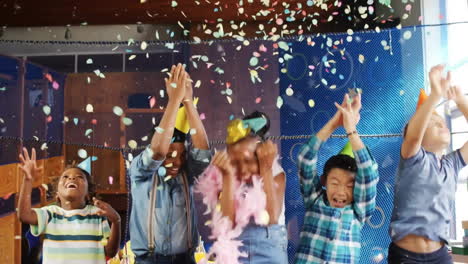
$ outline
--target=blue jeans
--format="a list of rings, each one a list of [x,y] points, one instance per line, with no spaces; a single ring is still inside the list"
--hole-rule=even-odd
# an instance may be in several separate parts
[[[154,254],[152,255],[148,253],[149,254],[147,254],[143,256],[137,256],[136,259],[135,263],[138,264],[195,264],[195,262],[193,254],[188,253],[184,253],[175,255],[163,256],[165,255]]]
[[[288,264],[287,251],[287,233],[284,225],[271,225],[267,227],[263,227],[251,224],[249,224],[245,229],[238,239],[242,241],[243,245],[240,247],[240,251],[248,253],[248,257],[243,257],[239,259],[239,262],[243,264]]]
[[[438,250],[431,253],[415,253],[404,249],[399,247],[395,244],[391,243],[389,247],[388,256],[388,264],[417,264],[421,263],[428,264],[453,264],[453,260],[445,246],[442,247]]]

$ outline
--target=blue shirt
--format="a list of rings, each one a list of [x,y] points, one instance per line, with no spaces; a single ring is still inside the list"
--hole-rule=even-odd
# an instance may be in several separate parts
[[[190,206],[186,207],[183,176],[182,172],[175,178],[164,182],[164,175],[159,176],[157,172],[163,161],[152,160],[152,150],[148,147],[133,159],[130,168],[132,203],[132,207],[130,221],[130,233],[132,244],[132,249],[136,256],[141,256],[149,252],[148,241],[148,234],[149,230],[148,215],[150,211],[154,213],[153,231],[155,244],[154,252],[158,254],[171,255],[187,252],[188,248],[188,243],[187,239],[191,239],[193,247],[196,247],[198,240],[198,232],[196,226],[195,208],[192,197],[192,192],[189,187],[189,194]],[[201,174],[205,168],[209,165],[211,154],[211,150],[203,150],[192,148],[187,153],[186,162],[186,166],[182,169],[187,176],[187,181],[191,186],[195,177]],[[157,180],[157,186],[155,210],[150,209],[150,195],[154,180]],[[188,207],[191,212],[190,221],[192,233],[188,235],[186,210]]]
[[[465,164],[459,150],[450,153],[439,160],[436,155],[421,148],[414,156],[407,159],[400,158],[400,161],[395,184],[394,203],[390,228],[390,234],[393,241],[398,241],[410,234],[422,236],[434,241],[440,241],[447,242],[449,235],[449,229],[452,213],[450,204],[455,198],[456,189],[458,174]]]
[[[331,207],[321,190],[320,178],[317,172],[317,161],[318,151],[323,142],[314,135],[299,152],[298,161],[301,190],[304,199],[305,211],[304,225],[300,235],[300,241],[295,260],[295,264],[326,263],[358,263],[360,258],[361,238],[361,231],[365,222],[372,214],[375,208],[375,201],[377,193],[377,186],[379,179],[378,166],[367,147],[353,152],[358,169],[356,175],[353,193],[354,202],[342,208]]]

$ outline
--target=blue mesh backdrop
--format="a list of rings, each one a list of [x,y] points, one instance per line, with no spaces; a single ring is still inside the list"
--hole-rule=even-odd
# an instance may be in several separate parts
[[[354,87],[362,89],[362,101],[361,120],[358,126],[359,134],[378,134],[379,136],[364,139],[364,143],[368,146],[379,165],[380,179],[378,186],[377,207],[373,215],[363,229],[361,263],[380,262],[386,255],[390,241],[388,230],[392,207],[394,177],[398,163],[401,137],[379,137],[388,134],[401,133],[403,127],[414,111],[420,88],[424,88],[424,74],[422,48],[422,34],[419,28],[403,30],[390,30],[378,33],[374,32],[355,33],[351,36],[347,34],[338,34],[324,35],[301,41],[291,41],[279,43],[280,77],[280,92],[283,103],[281,110],[281,135],[306,135],[318,132],[323,125],[332,117],[336,110],[334,102],[341,103],[344,93]],[[282,152],[282,164],[288,176],[286,192],[286,214],[290,239],[289,254],[291,261],[297,246],[304,215],[303,203],[299,188],[296,164],[296,155],[305,140],[282,140],[281,144]],[[319,153],[319,173],[323,169],[323,165],[329,157],[338,153],[345,143],[345,139],[333,138],[326,142]],[[342,128],[334,133],[343,134]]]

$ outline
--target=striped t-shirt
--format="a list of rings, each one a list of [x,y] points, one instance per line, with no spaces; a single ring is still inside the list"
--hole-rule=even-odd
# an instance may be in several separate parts
[[[106,264],[103,240],[108,238],[110,234],[110,228],[107,220],[105,217],[97,215],[99,208],[88,204],[84,209],[66,210],[56,205],[51,205],[40,208],[34,209],[38,217],[38,225],[31,225],[31,233],[36,236],[44,234],[43,255],[43,263],[52,264]]]

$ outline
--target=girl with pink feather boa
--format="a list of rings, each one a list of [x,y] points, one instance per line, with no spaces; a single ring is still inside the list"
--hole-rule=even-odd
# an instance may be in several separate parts
[[[278,163],[277,154],[278,150],[277,145],[269,140],[265,142],[264,137],[269,129],[269,121],[267,116],[260,112],[255,112],[241,120],[234,120],[228,127],[227,149],[216,153],[211,164],[199,178],[195,190],[203,195],[203,201],[212,215],[212,219],[208,224],[212,229],[211,238],[216,240],[207,255],[216,257],[216,263],[229,264],[247,263],[284,264],[288,263],[287,256],[287,239],[284,216],[285,173]]]

